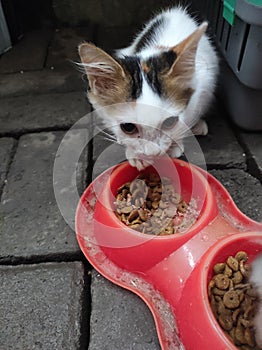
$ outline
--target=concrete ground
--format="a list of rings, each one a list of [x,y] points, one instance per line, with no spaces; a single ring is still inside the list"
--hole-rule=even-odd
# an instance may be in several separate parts
[[[101,33],[94,28],[64,28],[57,30],[46,30],[30,32],[11,50],[0,57],[0,243],[0,350],[26,349],[67,350],[81,349],[98,350],[155,350],[160,349],[152,316],[146,305],[135,295],[114,285],[98,274],[86,260],[79,249],[73,230],[65,223],[57,206],[53,190],[53,165],[58,147],[67,130],[84,115],[91,110],[84,93],[86,84],[71,62],[77,60],[76,46],[83,40],[93,41],[106,48],[115,47],[114,42],[126,43],[126,33],[112,32]],[[247,133],[231,125],[221,103],[216,102],[209,116],[210,135],[199,139],[209,171],[224,184],[241,210],[254,220],[261,221],[262,187],[262,133]],[[81,194],[92,176],[93,165],[108,144],[99,134],[84,150],[78,170],[78,187]],[[96,175],[110,164],[100,162],[95,171]]]

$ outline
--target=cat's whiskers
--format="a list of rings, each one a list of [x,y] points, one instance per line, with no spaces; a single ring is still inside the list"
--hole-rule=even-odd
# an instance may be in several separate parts
[[[113,143],[118,144],[118,141],[115,139],[110,138],[102,135],[102,138],[105,140],[109,141]]]
[[[98,125],[96,125],[96,128],[100,131],[98,132],[102,133],[102,137],[106,140],[110,141],[114,143],[118,143],[117,139],[116,138],[113,134],[111,134],[108,132],[107,132],[102,128]]]

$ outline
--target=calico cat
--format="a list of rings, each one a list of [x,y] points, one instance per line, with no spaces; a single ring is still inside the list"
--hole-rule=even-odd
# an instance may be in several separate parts
[[[131,165],[141,170],[154,161],[154,157],[167,154],[173,157],[180,157],[184,150],[183,138],[189,134],[190,129],[196,134],[206,135],[208,130],[205,122],[199,118],[207,111],[213,96],[218,70],[218,59],[215,51],[206,35],[207,23],[205,22],[198,26],[195,20],[181,7],[177,7],[162,12],[150,21],[129,47],[119,50],[112,56],[90,43],[82,43],[79,47],[79,54],[89,82],[88,98],[106,125],[113,133],[117,142],[126,146],[126,156]]]

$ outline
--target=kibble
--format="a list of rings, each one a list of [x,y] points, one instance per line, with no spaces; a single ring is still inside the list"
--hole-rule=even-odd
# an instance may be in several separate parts
[[[248,279],[249,275],[249,265],[246,263],[248,259],[246,252],[240,251],[234,256],[229,256],[225,262],[217,263],[213,268],[214,275],[208,285],[208,292],[210,304],[215,317],[227,336],[228,336],[236,347],[243,350],[262,350],[256,343],[255,336],[255,330],[253,322],[258,306],[259,299],[256,289],[250,284]]]
[[[191,226],[195,223],[199,215],[196,200],[192,199],[188,204],[179,194],[175,192],[174,187],[169,178],[160,178],[156,173],[146,174],[141,173],[134,181],[125,183],[118,189],[115,204],[115,214],[124,224],[136,230],[147,234],[160,235],[170,235],[186,231]]]

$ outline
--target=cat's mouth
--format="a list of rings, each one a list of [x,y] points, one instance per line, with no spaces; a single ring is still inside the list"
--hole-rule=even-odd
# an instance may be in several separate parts
[[[156,164],[158,159],[162,157],[169,157],[169,156],[168,152],[167,152],[162,151],[157,154],[142,154],[140,153],[135,155],[135,158],[139,161],[144,164],[145,168],[147,166]]]
[[[160,158],[158,157],[168,156],[168,151],[170,148],[169,146],[167,149],[163,149],[158,146],[154,145],[155,146],[151,148],[148,144],[146,149],[142,152],[135,152],[135,157],[140,160],[143,161],[153,164],[155,159]],[[152,144],[151,145],[152,147]]]

